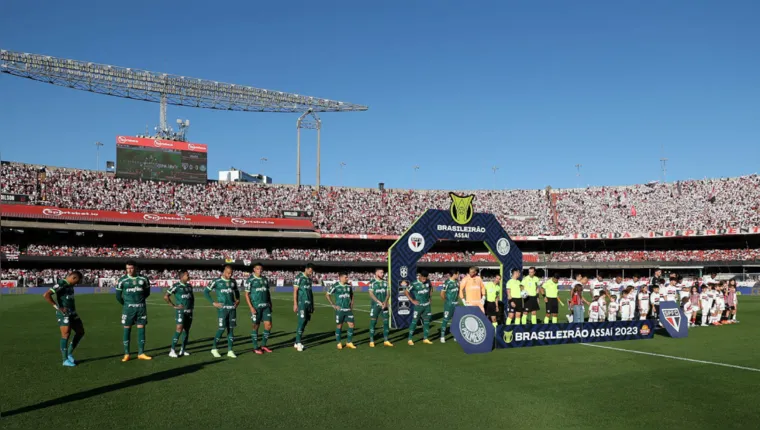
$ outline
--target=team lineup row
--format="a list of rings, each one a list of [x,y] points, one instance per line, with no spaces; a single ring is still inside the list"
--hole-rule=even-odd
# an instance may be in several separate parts
[[[116,284],[116,299],[122,306],[121,323],[123,327],[123,362],[130,361],[131,327],[137,326],[138,360],[152,360],[145,352],[145,327],[148,322],[147,299],[150,295],[150,281],[138,274],[135,261],[127,261],[125,273]],[[85,334],[83,323],[77,312],[73,289],[82,279],[81,272],[72,271],[44,294],[44,299],[54,307],[61,334],[60,347],[64,366],[73,367],[77,364],[73,354]],[[209,284],[204,290],[204,296],[217,310],[218,325],[210,353],[215,357],[221,357],[217,344],[227,332],[227,357],[236,358],[233,348],[234,330],[237,325],[237,309],[242,299],[237,281],[232,278],[232,267],[226,264],[220,277]],[[269,280],[263,273],[263,265],[256,263],[253,268],[253,274],[244,282],[245,292],[244,297],[251,313],[252,327],[251,335],[254,352],[260,354],[273,352],[267,346],[272,327],[272,305]],[[179,281],[169,288],[163,298],[175,311],[176,329],[173,336],[169,356],[173,358],[190,355],[186,349],[193,320],[195,297],[187,269],[179,272]],[[340,273],[338,282],[329,287],[325,294],[335,313],[337,349],[356,349],[353,343],[354,319],[353,311],[354,295],[346,273]],[[310,263],[294,280],[293,310],[298,317],[294,345],[295,350],[303,351],[302,337],[314,310],[312,283],[313,267]],[[368,291],[371,300],[370,319],[370,347],[374,347],[375,329],[378,317],[383,319],[383,345],[390,347],[394,346],[389,340],[389,290],[383,269],[377,269]],[[412,345],[416,320],[422,320],[424,335],[423,343],[430,344],[428,337],[431,317],[430,296],[431,291],[426,272],[420,271],[417,281],[410,283],[403,281],[404,293],[410,302],[415,305],[414,316],[415,322],[410,326],[408,344]],[[459,274],[452,274],[448,288],[440,293],[446,302],[441,337],[443,343],[449,318],[458,299],[458,291],[453,280]],[[345,346],[341,341],[343,323],[348,326]],[[259,328],[263,324],[263,334],[259,339]]]

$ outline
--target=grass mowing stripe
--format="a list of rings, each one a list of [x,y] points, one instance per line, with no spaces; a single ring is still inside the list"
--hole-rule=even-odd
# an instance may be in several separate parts
[[[757,372],[760,372],[760,369],[741,366],[714,362],[667,355],[626,349],[619,348],[600,345],[587,343],[581,343],[581,345],[618,351],[652,356],[690,362],[733,368]]]

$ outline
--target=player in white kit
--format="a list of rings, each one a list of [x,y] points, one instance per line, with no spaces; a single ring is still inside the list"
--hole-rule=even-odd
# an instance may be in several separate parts
[[[599,298],[598,300],[599,306],[599,322],[603,322],[606,320],[607,314],[607,303],[606,301],[607,295],[602,294]]]
[[[623,292],[619,301],[618,305],[620,312],[621,317],[621,321],[631,321],[633,318],[633,308],[632,303],[630,297],[631,291],[635,289],[632,286],[628,286]]]
[[[617,317],[619,309],[619,305],[618,301],[613,298],[615,297],[613,297],[610,302],[608,306],[608,316],[607,320],[611,322],[617,321]]]
[[[661,298],[659,291],[659,285],[652,285],[652,292],[650,295],[650,302],[652,310],[652,315],[653,319],[659,319],[659,309]]]
[[[597,278],[589,281],[589,284],[592,297],[596,297],[601,296],[605,286],[602,275],[598,275]]]
[[[675,277],[671,277],[668,284],[665,288],[665,301],[671,301],[675,302],[678,292],[677,280]]]
[[[599,321],[599,298],[594,296],[594,300],[590,303],[589,308],[589,318],[588,322],[594,322],[594,323]]]
[[[709,286],[703,286],[700,294],[701,314],[701,326],[705,328],[708,324],[708,320],[710,313],[712,305],[712,296],[711,291]]]
[[[692,321],[692,317],[695,310],[692,305],[690,300],[688,297],[684,297],[681,301],[681,306],[685,316],[689,322],[688,326],[690,327],[694,327],[694,324],[690,321]]]
[[[646,320],[649,313],[650,301],[650,297],[647,285],[643,285],[637,297],[640,320]]]

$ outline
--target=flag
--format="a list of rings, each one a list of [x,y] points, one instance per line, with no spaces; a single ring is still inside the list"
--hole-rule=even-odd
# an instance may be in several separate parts
[[[631,216],[635,217],[637,214],[637,210],[636,212],[635,206],[632,206],[631,211]]]

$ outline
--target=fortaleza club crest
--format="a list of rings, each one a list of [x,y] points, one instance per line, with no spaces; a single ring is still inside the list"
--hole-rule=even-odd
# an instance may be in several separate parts
[[[460,332],[465,341],[473,345],[478,345],[484,342],[486,338],[486,327],[480,319],[472,315],[465,315],[460,321]]]
[[[679,330],[680,325],[681,321],[681,315],[679,309],[663,309],[663,315],[665,319],[675,330]]]
[[[449,195],[452,200],[450,208],[450,213],[453,221],[460,225],[464,225],[470,222],[474,214],[472,202],[475,196],[474,195],[464,196],[460,196],[452,192]]]

